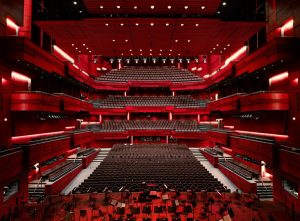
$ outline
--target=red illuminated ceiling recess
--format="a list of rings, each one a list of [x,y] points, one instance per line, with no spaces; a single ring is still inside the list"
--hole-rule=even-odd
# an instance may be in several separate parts
[[[92,14],[155,14],[197,14],[208,15],[215,14],[220,4],[221,0],[139,0],[135,1],[129,0],[100,0],[84,0],[84,3],[88,11]]]
[[[55,38],[58,46],[59,46],[71,54],[87,54],[91,53],[106,56],[131,56],[152,56],[179,56],[196,56],[200,54],[210,54],[210,50],[214,54],[221,54],[232,53],[243,45],[245,41],[266,24],[263,22],[223,22],[217,19],[175,19],[165,18],[161,19],[147,18],[114,18],[110,19],[104,18],[98,18],[96,19],[86,19],[78,21],[37,21],[36,24],[40,26],[43,30]]]

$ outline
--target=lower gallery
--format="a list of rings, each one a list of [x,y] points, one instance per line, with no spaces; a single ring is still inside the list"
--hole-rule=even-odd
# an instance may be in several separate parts
[[[300,220],[300,202],[298,194],[300,190],[300,98],[299,94],[300,60],[300,3],[296,0],[185,0],[104,1],[84,0],[0,0],[0,220],[45,221],[91,221],[95,220],[110,221],[276,221]]]

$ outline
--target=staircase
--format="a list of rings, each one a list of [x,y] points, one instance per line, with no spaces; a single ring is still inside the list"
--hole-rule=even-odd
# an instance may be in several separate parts
[[[260,181],[256,181],[257,187],[257,195],[260,200],[265,201],[273,201],[273,184],[271,180],[264,181],[258,180]]]
[[[105,148],[101,149],[99,153],[96,157],[93,162],[98,162],[100,164],[108,154],[111,149],[112,148]]]
[[[199,148],[189,148],[190,150],[198,161],[202,162],[203,161],[207,161],[207,159],[201,154],[203,153],[201,153]]]
[[[91,163],[87,168],[82,170],[65,188],[65,189],[61,191],[61,194],[66,195],[68,195],[73,190],[77,187],[94,172],[95,169],[102,163],[104,159],[108,154],[111,149],[112,148],[102,148],[104,149],[100,149],[100,151],[93,161]]]
[[[29,184],[28,188],[29,198],[30,201],[37,201],[42,198],[44,198],[45,194],[45,183],[37,182],[39,180],[35,180],[37,181],[34,181],[30,183]]]

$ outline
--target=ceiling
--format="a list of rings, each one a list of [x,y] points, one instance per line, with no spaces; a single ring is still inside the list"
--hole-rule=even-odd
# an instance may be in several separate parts
[[[195,56],[209,54],[222,54],[231,53],[235,50],[243,45],[245,41],[266,24],[263,22],[226,22],[215,19],[177,19],[165,18],[161,19],[149,18],[114,18],[110,19],[104,18],[98,18],[73,21],[38,21],[35,23],[55,39],[58,45],[71,54],[91,54],[107,56]]]
[[[103,1],[95,0],[82,0],[88,12],[95,15],[100,14],[195,14],[206,15],[215,14],[220,4],[221,0],[134,0],[136,1],[128,0],[101,0]]]

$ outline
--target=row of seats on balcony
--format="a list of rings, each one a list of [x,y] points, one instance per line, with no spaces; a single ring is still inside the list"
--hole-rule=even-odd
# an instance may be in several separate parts
[[[88,156],[95,152],[96,152],[96,150],[91,148],[87,149],[85,149],[81,151],[80,150],[77,154],[77,157],[84,156],[82,157]]]
[[[98,125],[92,125],[88,127],[94,131],[103,131],[107,132],[114,131],[140,130],[171,130],[181,132],[194,132],[207,131],[207,128],[208,129],[206,125],[201,125],[197,124],[197,122],[192,120],[188,120],[184,121],[176,120],[168,121],[170,120],[157,120],[153,121],[149,120],[133,120],[129,121],[125,120],[120,120],[114,121],[110,120],[108,121],[104,121],[102,124]]]
[[[99,100],[93,101],[94,107],[97,108],[123,108],[127,106],[164,106],[162,107],[169,106],[173,106],[179,108],[197,108],[202,107],[202,108],[206,107],[206,101],[203,100],[197,101],[190,96],[182,95],[178,95],[180,96],[125,96],[110,96],[104,100]]]
[[[57,180],[62,177],[68,173],[81,166],[82,165],[81,162],[78,162],[66,161],[49,170],[44,173],[42,173],[42,179],[44,180],[48,180],[52,182],[56,181]]]
[[[223,152],[215,149],[213,148],[206,148],[203,150],[210,154],[215,156],[220,155],[222,156],[223,154]]]
[[[199,81],[203,80],[199,77],[186,70],[181,70],[174,67],[148,67],[146,66],[142,67],[138,67],[133,66],[129,67],[125,67],[119,70],[113,70],[104,75],[100,76],[95,80],[102,81],[115,81],[119,82],[136,81],[162,81],[183,82],[188,82]]]
[[[259,173],[256,171],[248,167],[237,161],[231,160],[221,160],[220,159],[219,164],[223,166],[244,178],[248,180],[250,180],[253,178],[257,178],[259,177]]]
[[[78,192],[95,191],[101,192],[106,188],[116,192],[123,186],[124,188],[134,192],[141,191],[145,188],[144,183],[150,183],[153,185],[146,187],[155,190],[160,190],[165,184],[170,188],[175,188],[181,191],[185,191],[191,188],[196,191],[200,191],[204,190],[213,191],[217,189],[220,191],[226,191],[222,184],[209,173],[196,159],[186,145],[174,144],[159,144],[155,145],[147,144],[123,145],[119,144],[114,146],[104,160],[95,170],[79,187]]]

